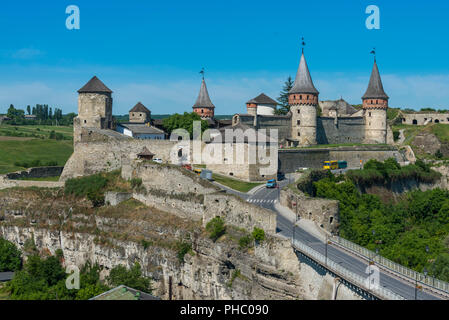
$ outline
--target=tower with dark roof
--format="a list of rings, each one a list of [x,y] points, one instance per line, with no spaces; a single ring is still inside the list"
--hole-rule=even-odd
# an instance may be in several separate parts
[[[113,101],[112,98],[112,91],[100,80],[95,75],[90,81],[85,84],[82,88],[78,90],[78,115],[74,120],[74,142],[77,142],[81,140],[81,128],[88,128],[109,129],[113,129],[112,106]]]
[[[144,106],[141,102],[138,102],[129,112],[129,122],[136,123],[147,123],[151,121],[151,111]]]
[[[303,51],[302,52],[300,62],[292,89],[289,92],[289,100],[291,115],[291,126],[292,130],[291,135],[291,139],[296,141],[300,145],[314,145],[317,143],[316,136],[317,120],[318,92],[313,83]]]
[[[193,111],[199,115],[202,119],[211,118],[211,120],[214,116],[214,111],[215,107],[212,102],[209,96],[209,95],[205,81],[203,77],[198,97],[193,107]]]
[[[274,115],[276,108],[276,107],[278,103],[274,100],[263,93],[261,93],[261,94],[254,98],[250,100],[246,103],[247,107],[247,113],[254,116],[258,114],[261,115]]]
[[[376,60],[374,58],[374,63],[368,87],[362,98],[365,122],[365,143],[371,144],[382,143],[387,143],[387,113],[389,97],[384,90]]]

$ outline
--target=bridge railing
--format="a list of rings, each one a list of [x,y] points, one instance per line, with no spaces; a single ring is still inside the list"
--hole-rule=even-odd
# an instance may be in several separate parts
[[[428,286],[444,292],[449,294],[449,283],[423,274],[415,271],[409,268],[403,266],[377,254],[374,252],[354,243],[350,241],[337,236],[333,236],[332,238],[329,238],[330,241],[336,243],[345,248],[359,254],[368,260],[373,261],[384,267],[404,276],[404,277],[408,278],[413,281],[417,281]]]
[[[355,273],[348,270],[328,257],[327,258],[322,254],[296,239],[293,239],[293,245],[294,247],[313,259],[333,272],[338,275],[342,277],[347,281],[364,290],[372,293],[378,297],[383,299],[392,300],[405,300],[405,298],[383,287],[378,286],[374,286],[371,288],[367,285],[367,281],[369,284],[369,278],[361,276]]]

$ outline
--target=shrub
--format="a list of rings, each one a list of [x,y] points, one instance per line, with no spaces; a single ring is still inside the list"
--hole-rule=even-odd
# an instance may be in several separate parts
[[[264,230],[256,227],[254,227],[254,229],[252,233],[252,235],[256,242],[262,242],[265,238],[265,234]]]
[[[209,221],[206,226],[206,230],[210,233],[210,237],[214,242],[218,240],[226,231],[226,227],[223,220],[218,216],[216,216],[216,217]]]
[[[150,241],[148,241],[144,239],[141,240],[141,245],[143,246],[145,250],[149,248],[152,244],[152,242]]]
[[[107,178],[100,174],[97,174],[85,177],[68,179],[65,183],[65,194],[72,194],[78,196],[87,196],[89,192],[94,192],[99,191],[105,188],[108,182]]]
[[[0,272],[11,271],[15,271],[20,269],[22,264],[21,256],[21,252],[16,246],[16,245],[0,237]]]
[[[399,140],[400,132],[396,130],[393,131],[393,135],[394,141],[395,141]]]
[[[90,200],[91,201],[93,206],[96,207],[100,207],[104,205],[105,203],[105,195],[98,191],[89,191],[87,195],[88,200]]]
[[[435,157],[439,159],[443,158],[443,155],[440,149],[437,151],[436,150]]]
[[[249,235],[248,235],[241,237],[239,240],[239,245],[240,249],[248,248],[251,244],[252,240],[252,237]]]
[[[111,269],[109,276],[107,277],[107,281],[113,286],[118,286],[123,285],[139,290],[152,294],[151,280],[143,276],[142,273],[140,264],[136,262],[132,268],[128,270],[123,266],[119,265]]]
[[[140,178],[134,178],[130,180],[131,186],[134,190],[134,188],[139,188],[142,184],[142,179]]]
[[[180,263],[184,263],[184,258],[186,254],[192,250],[192,248],[191,243],[187,242],[179,242],[177,245],[177,256]]]

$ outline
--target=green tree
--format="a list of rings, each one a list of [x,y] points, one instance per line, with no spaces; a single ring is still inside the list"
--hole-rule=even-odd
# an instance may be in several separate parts
[[[223,219],[218,216],[215,217],[208,222],[206,226],[206,230],[210,233],[210,237],[214,242],[218,240],[226,231],[226,227],[224,223]]]
[[[22,264],[21,253],[19,249],[12,243],[0,237],[0,272],[11,271],[16,271],[20,269]]]
[[[289,93],[293,86],[294,82],[291,77],[290,75],[285,82],[283,87],[280,93],[280,95],[277,99],[280,105],[278,109],[276,110],[276,114],[280,115],[284,115],[288,113],[290,111],[290,107],[288,99]]]
[[[128,270],[123,266],[117,266],[111,269],[109,276],[107,278],[108,283],[115,287],[120,285],[124,285],[141,291],[146,292],[151,294],[152,290],[151,285],[151,280],[143,276],[142,277],[142,273],[140,264],[136,262],[132,268]]]
[[[177,129],[185,129],[189,134],[191,139],[193,136],[193,125],[194,121],[201,121],[201,132],[203,133],[208,127],[207,121],[201,119],[199,115],[193,112],[189,113],[186,112],[182,115],[177,113],[167,118],[163,119],[163,126],[168,133],[170,133]]]

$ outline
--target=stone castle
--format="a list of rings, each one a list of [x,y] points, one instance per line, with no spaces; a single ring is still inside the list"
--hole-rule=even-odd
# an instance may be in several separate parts
[[[366,91],[362,98],[363,106],[361,110],[357,110],[342,99],[335,101],[319,101],[319,92],[314,86],[303,51],[293,86],[289,93],[290,112],[286,115],[274,115],[277,102],[263,94],[247,102],[247,113],[233,115],[232,126],[242,124],[257,129],[278,129],[279,142],[281,146],[292,147],[317,145],[322,144],[347,144],[351,143],[370,144],[393,144],[392,131],[387,122],[388,96],[384,91],[376,60],[374,62],[370,80]],[[318,110],[322,112],[318,116]]]

